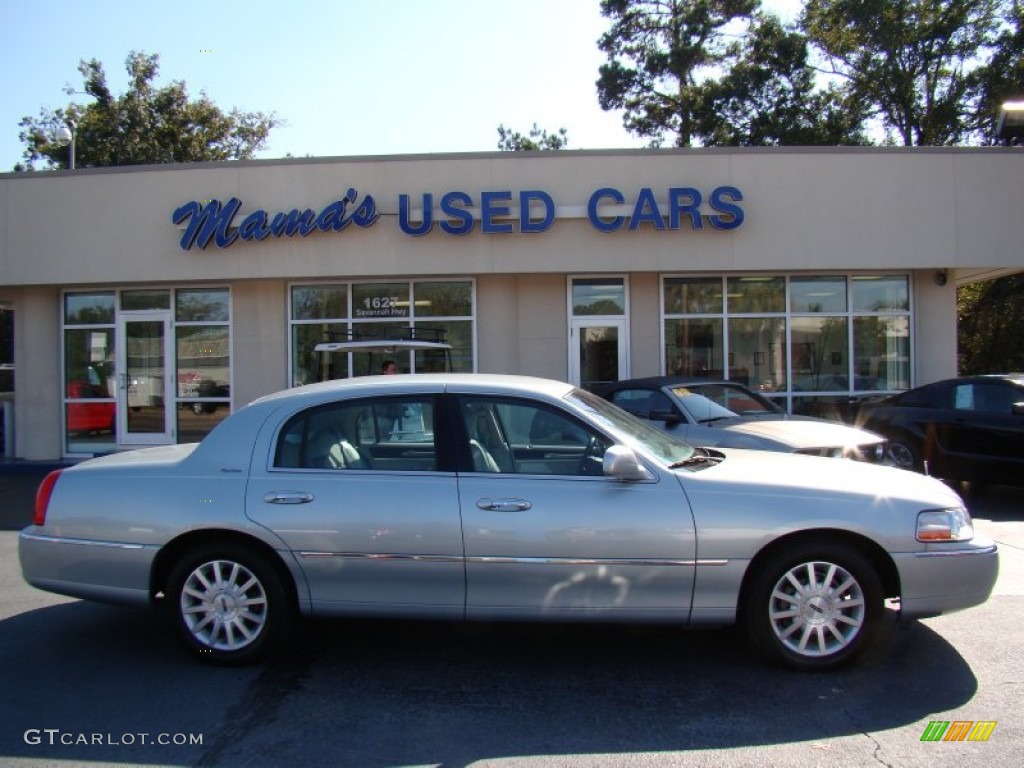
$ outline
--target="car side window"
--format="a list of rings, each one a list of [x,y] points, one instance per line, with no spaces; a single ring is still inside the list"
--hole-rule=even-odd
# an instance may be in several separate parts
[[[955,409],[960,410],[969,410],[979,412],[1003,414],[1008,415],[1012,413],[1016,392],[1008,387],[995,383],[969,383],[955,386]]]
[[[522,401],[467,397],[461,400],[461,411],[468,443],[468,451],[474,472],[583,476],[599,476],[603,474],[603,455],[611,443],[604,438],[559,410]]]
[[[433,425],[434,406],[431,399],[413,397],[360,400],[315,407],[293,416],[279,433],[274,462],[275,468],[329,470],[436,471],[437,455]]]

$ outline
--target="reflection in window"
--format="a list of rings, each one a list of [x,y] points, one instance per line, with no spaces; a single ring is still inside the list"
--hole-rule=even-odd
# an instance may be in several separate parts
[[[909,316],[899,316],[855,317],[854,322],[855,390],[870,390],[908,389],[910,385],[910,351]]]
[[[797,391],[823,391],[846,390],[850,389],[848,358],[848,319],[844,317],[794,317],[791,321],[793,350],[792,355],[792,390]]]
[[[732,277],[727,279],[727,309],[730,314],[741,314],[769,312],[773,313],[784,312],[786,308],[785,299],[785,277]]]
[[[578,316],[609,315],[625,315],[625,288],[623,278],[573,278],[572,283],[572,299],[573,315]]]
[[[714,314],[722,312],[723,306],[722,278],[686,278],[666,278],[664,282],[664,298],[665,312],[669,314]]]
[[[473,282],[466,280],[353,283],[295,286],[291,287],[291,381],[293,386],[345,377],[379,374],[383,363],[393,359],[400,373],[447,371],[449,354],[435,350],[413,352],[375,348],[371,351],[317,352],[314,347],[321,342],[335,341],[409,338],[412,333],[417,340],[435,341],[439,336],[451,346],[451,366],[453,371],[472,372],[475,368],[473,348]]]
[[[114,323],[115,307],[115,296],[113,292],[108,293],[88,294],[66,294],[64,318],[66,325],[81,325],[110,324]]]
[[[670,319],[665,322],[665,348],[666,369],[669,374],[691,377],[699,377],[724,378],[724,370],[722,355],[724,347],[723,334],[724,320],[717,319]]]
[[[863,312],[878,312],[895,310],[904,311],[909,310],[909,291],[908,278],[904,276],[853,276],[852,281],[852,302],[854,311]]]
[[[786,323],[785,318],[732,318],[729,323],[729,379],[742,383],[754,389],[765,391],[781,390],[786,388],[786,364],[787,360]]]

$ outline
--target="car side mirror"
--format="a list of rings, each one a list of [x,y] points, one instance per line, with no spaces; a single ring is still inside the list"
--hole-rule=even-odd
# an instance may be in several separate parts
[[[649,414],[649,419],[652,420],[664,421],[666,425],[670,427],[680,423],[682,419],[678,412],[671,410],[652,410]]]
[[[631,449],[622,445],[613,445],[605,451],[603,459],[603,474],[623,482],[633,482],[653,479],[648,471],[640,462],[635,452]]]

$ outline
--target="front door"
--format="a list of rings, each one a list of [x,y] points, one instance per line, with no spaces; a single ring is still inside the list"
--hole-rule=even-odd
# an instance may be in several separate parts
[[[147,311],[122,313],[118,326],[118,374],[117,384],[119,442],[123,445],[154,445],[175,443],[173,360],[170,348],[170,311]]]
[[[576,317],[571,320],[571,382],[585,389],[592,389],[599,384],[612,383],[628,377],[626,346],[626,318],[607,317],[603,318]]]

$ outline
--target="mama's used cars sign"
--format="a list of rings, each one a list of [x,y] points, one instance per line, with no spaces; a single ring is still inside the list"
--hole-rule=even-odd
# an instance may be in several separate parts
[[[643,227],[656,230],[703,229],[706,222],[712,229],[731,230],[740,227],[744,219],[741,190],[731,186],[718,186],[706,196],[694,187],[671,187],[658,196],[652,188],[643,187],[632,201],[616,188],[604,187],[591,193],[585,206],[557,206],[551,196],[542,190],[484,191],[475,198],[466,192],[452,191],[436,196],[426,192],[415,198],[404,193],[398,197],[397,224],[403,234],[422,237],[437,229],[448,235],[467,235],[475,229],[487,234],[547,232],[558,218],[585,218],[600,232],[635,231]],[[226,248],[238,241],[261,241],[271,237],[304,237],[316,232],[341,232],[350,226],[367,229],[376,225],[383,215],[372,195],[363,196],[351,187],[344,196],[316,210],[309,208],[271,213],[262,209],[243,214],[241,199],[191,201],[177,208],[171,216],[173,224],[185,227],[180,242],[182,249],[204,249],[212,243],[219,248]]]

